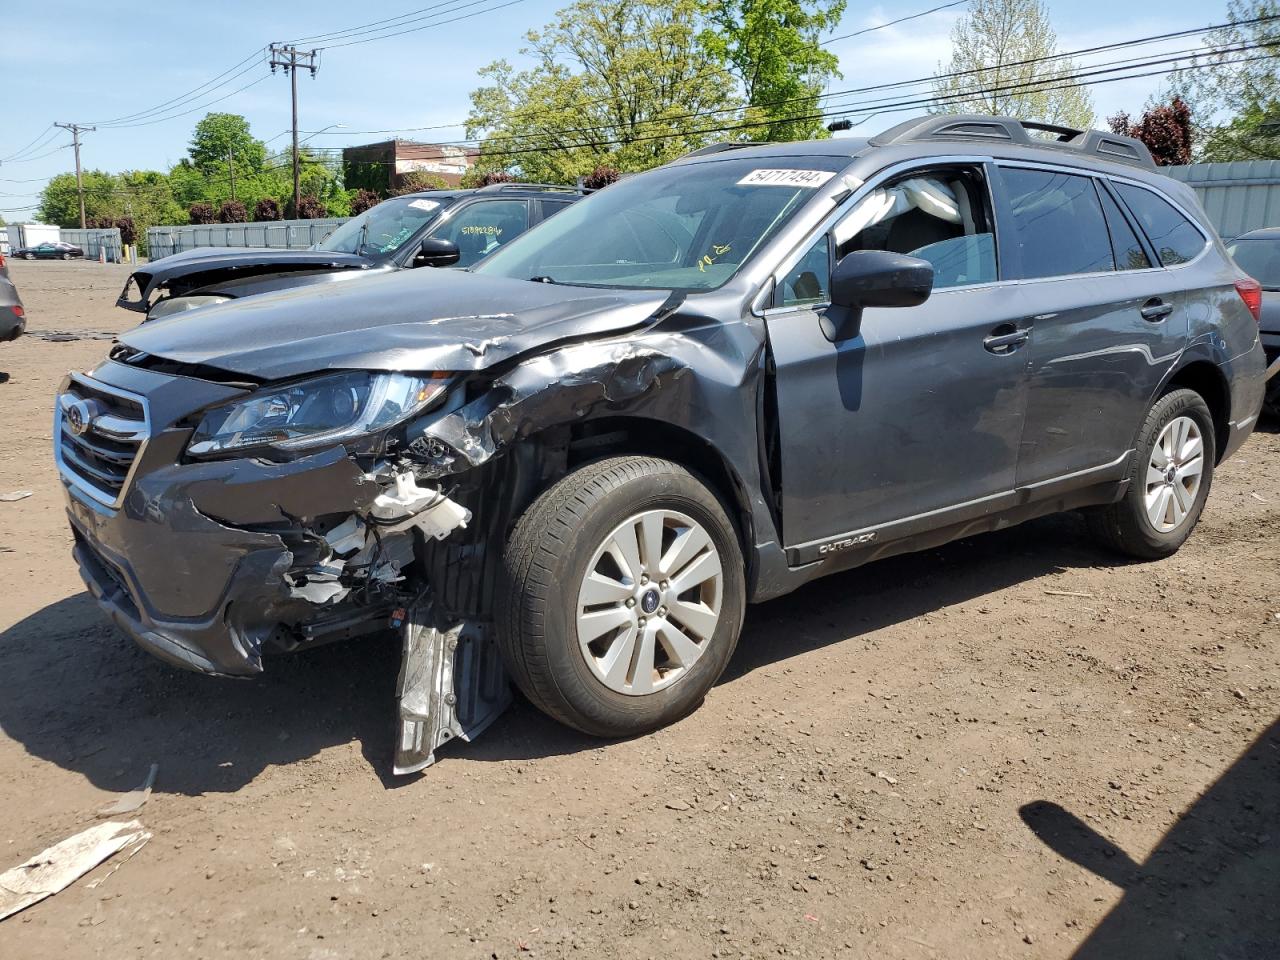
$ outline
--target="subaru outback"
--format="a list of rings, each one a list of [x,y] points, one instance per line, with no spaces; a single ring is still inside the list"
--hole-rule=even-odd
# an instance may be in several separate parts
[[[97,369],[68,377],[57,400],[55,444],[81,575],[102,608],[144,647],[174,664],[215,675],[256,675],[266,655],[398,628],[403,643],[395,769],[420,770],[449,739],[473,737],[507,705],[511,681],[544,712],[592,736],[646,733],[692,712],[731,659],[748,604],[779,596],[819,576],[1059,511],[1081,510],[1102,542],[1135,558],[1163,558],[1181,547],[1204,510],[1215,468],[1247,439],[1264,400],[1259,287],[1230,260],[1188,187],[1161,176],[1138,140],[990,117],[935,116],[907,122],[869,139],[709,147],[595,193],[462,271],[405,271],[355,284],[270,293],[147,324],[123,335]]]

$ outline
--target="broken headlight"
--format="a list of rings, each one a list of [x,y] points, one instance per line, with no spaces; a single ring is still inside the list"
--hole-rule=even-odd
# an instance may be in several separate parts
[[[281,386],[263,387],[245,399],[207,411],[189,446],[188,453],[194,456],[218,455],[252,448],[271,447],[287,451],[334,444],[384,430],[426,409],[442,397],[448,384],[446,373],[417,376],[395,373],[348,372],[318,377]]]

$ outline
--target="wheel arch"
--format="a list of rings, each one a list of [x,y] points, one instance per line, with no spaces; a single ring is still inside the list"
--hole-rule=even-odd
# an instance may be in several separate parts
[[[1204,358],[1192,358],[1174,370],[1163,386],[1156,400],[1177,389],[1189,389],[1201,396],[1210,410],[1213,419],[1215,439],[1215,462],[1220,462],[1226,450],[1230,432],[1231,393],[1227,379],[1218,365]]]

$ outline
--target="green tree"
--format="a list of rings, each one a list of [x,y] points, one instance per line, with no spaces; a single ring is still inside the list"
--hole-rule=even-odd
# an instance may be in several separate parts
[[[1029,64],[1024,61],[1052,56],[1057,52],[1057,38],[1042,0],[974,0],[967,14],[958,21],[951,32],[952,54],[950,62],[940,67],[933,83],[935,95],[946,100],[936,106],[937,112],[991,114],[1065,125],[1083,129],[1091,127],[1095,118],[1090,95],[1083,87],[1061,87],[1072,82],[1079,70],[1067,57]]]
[[[829,136],[820,113],[819,97],[827,79],[840,77],[838,58],[820,46],[820,35],[838,23],[845,10],[847,0],[713,0],[708,13],[710,26],[698,38],[714,62],[726,62],[741,82],[749,119],[762,123],[749,134],[754,140],[783,141]]]
[[[1206,36],[1208,45],[1223,52],[1196,57],[1194,68],[1180,72],[1174,80],[1183,96],[1191,102],[1195,114],[1206,119],[1199,131],[1202,135],[1196,159],[1203,161],[1227,161],[1280,158],[1280,74],[1276,73],[1275,58],[1280,55],[1280,28],[1275,20],[1252,23],[1260,18],[1280,16],[1280,0],[1229,0],[1226,25]],[[1239,48],[1261,44],[1254,49],[1242,53]]]
[[[218,175],[227,180],[233,165],[237,174],[249,175],[261,171],[267,156],[265,144],[252,136],[248,122],[243,116],[229,113],[210,113],[197,123],[188,150],[192,165],[206,176]]]
[[[529,70],[518,71],[501,59],[480,70],[484,85],[471,94],[472,107],[467,126],[468,136],[482,140],[480,170],[511,169],[528,179],[566,183],[604,163],[624,171],[642,170],[671,160],[714,139],[732,138],[703,128],[739,123],[741,103],[734,78],[698,41],[705,25],[701,0],[576,0],[543,29],[526,33],[528,47],[521,52],[536,61]],[[713,117],[692,118],[712,110]]]

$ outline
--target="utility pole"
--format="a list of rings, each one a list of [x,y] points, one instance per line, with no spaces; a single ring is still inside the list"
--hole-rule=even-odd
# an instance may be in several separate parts
[[[90,132],[96,130],[96,126],[85,126],[73,123],[55,123],[54,125],[71,131],[73,136],[76,178],[79,203],[80,229],[86,229],[86,220],[82,173],[80,158],[80,141],[79,137],[81,132]]]
[[[297,84],[297,71],[299,67],[307,68],[314,79],[318,66],[318,51],[314,49],[308,52],[299,51],[294,45],[272,44],[270,48],[271,57],[270,65],[274,75],[277,67],[283,68],[291,77],[292,107],[293,197],[293,216],[297,219],[300,202],[300,167],[298,133]]]

